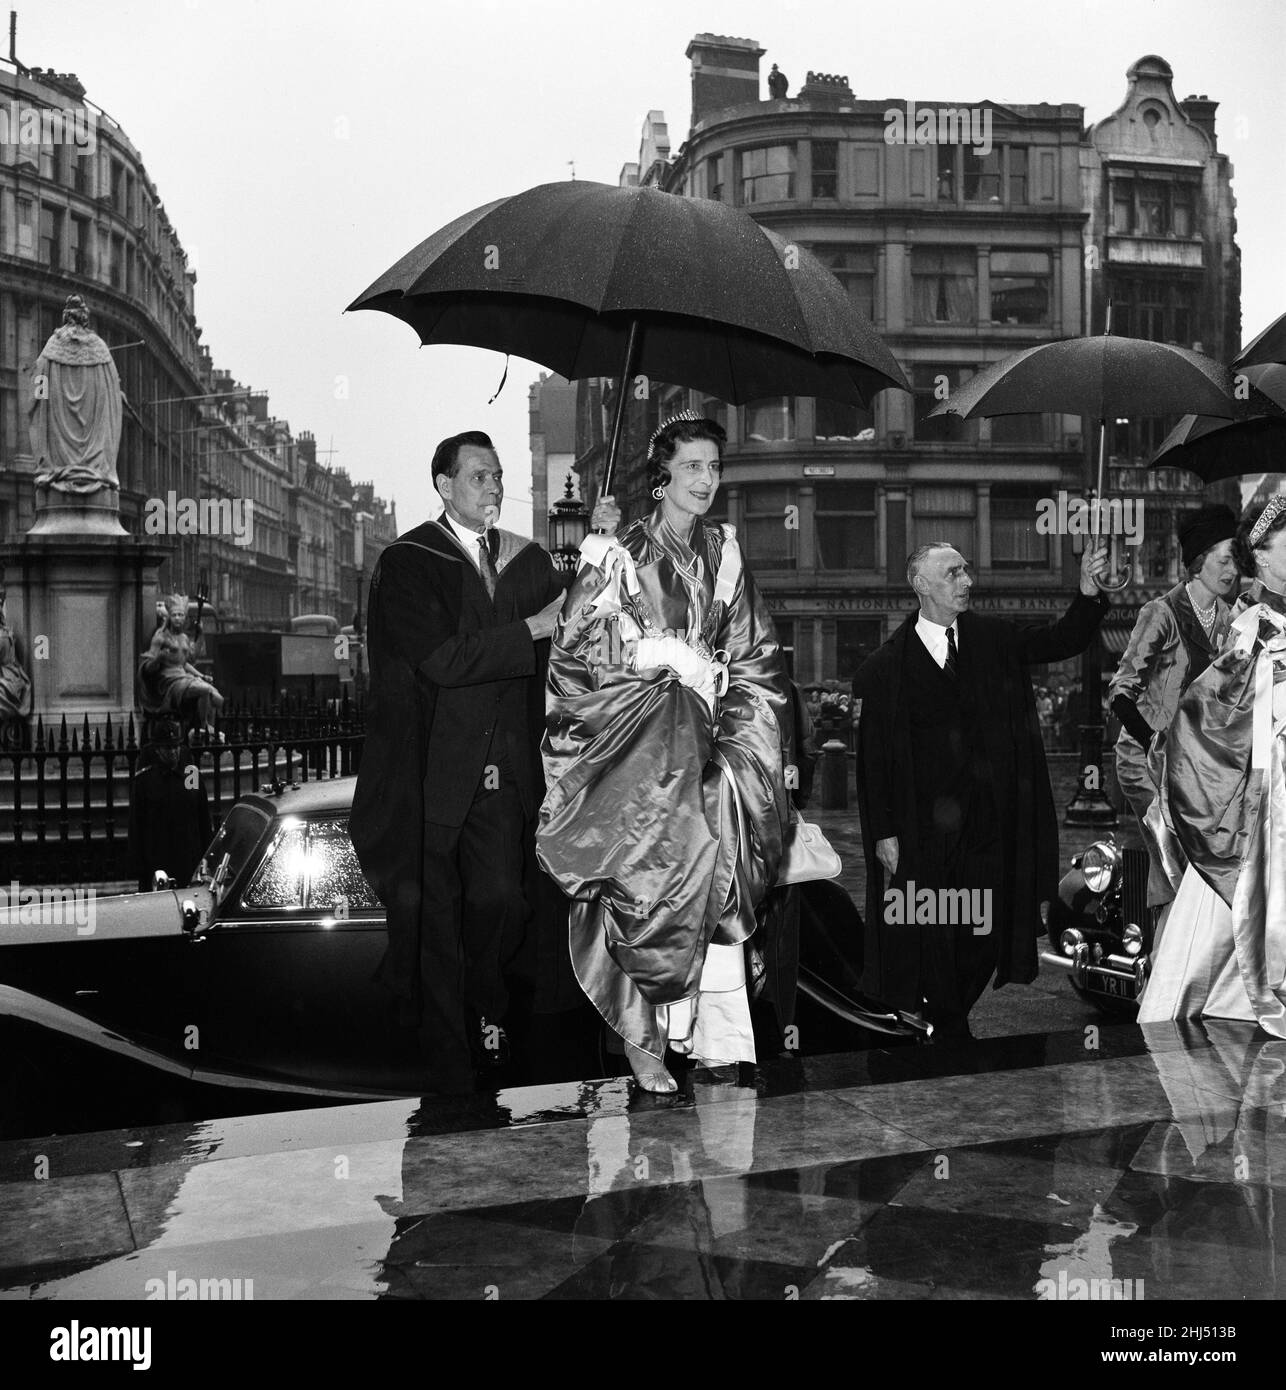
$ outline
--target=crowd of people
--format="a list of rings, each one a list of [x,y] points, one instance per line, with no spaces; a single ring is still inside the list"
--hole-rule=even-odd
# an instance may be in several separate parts
[[[753,1061],[791,1025],[798,954],[798,889],[787,871],[810,719],[835,712],[792,687],[777,637],[733,527],[707,520],[722,478],[723,428],[687,411],[663,423],[648,445],[653,510],[625,527],[610,497],[600,500],[570,586],[533,541],[498,528],[503,476],[492,441],[475,431],[442,442],[431,469],[444,514],[400,538],[380,556],[368,601],[371,702],[350,830],[364,870],[387,908],[390,945],[381,972],[407,1021],[418,1026],[433,1088],[467,1092],[501,1060],[557,1032],[556,1020],[587,1005],[644,1090],[672,1092],[675,1057],[710,1066]],[[968,1013],[986,986],[1035,978],[1037,934],[1058,886],[1058,837],[1044,746],[1060,707],[1052,689],[1034,690],[1029,669],[1083,652],[1107,612],[1105,546],[1085,546],[1078,592],[1056,623],[1022,626],[970,612],[971,566],[952,544],[931,541],[909,556],[906,576],[919,608],[858,670],[846,716],[856,722],[858,796],[867,864],[866,973],[882,1001],[931,1021],[939,1039],[968,1039]],[[1238,963],[1285,913],[1279,870],[1286,815],[1272,682],[1286,651],[1286,565],[1275,558],[1286,510],[1236,527],[1236,562],[1255,584],[1228,614],[1229,517],[1204,513],[1183,535],[1190,583],[1148,608],[1113,688],[1125,730],[1117,751],[1127,795],[1182,880],[1174,891],[1188,947],[1173,929],[1160,943],[1159,969],[1144,1007],[1151,1016],[1226,1004]],[[1190,938],[1219,921],[1221,986],[1195,998]],[[1263,1021],[1280,997],[1280,959],[1272,948],[1246,1010]],[[1215,806],[1207,762],[1217,762],[1240,815],[1240,838],[1228,839],[1227,800]],[[1206,716],[1230,698],[1244,717],[1212,741]],[[1216,657],[1229,618],[1233,645]]]

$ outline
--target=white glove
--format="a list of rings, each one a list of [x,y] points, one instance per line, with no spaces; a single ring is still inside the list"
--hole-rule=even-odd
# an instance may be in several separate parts
[[[716,691],[716,674],[713,664],[680,639],[671,634],[659,638],[645,637],[639,638],[635,660],[635,670],[640,671],[665,666],[673,670],[683,685],[696,691],[713,711]]]

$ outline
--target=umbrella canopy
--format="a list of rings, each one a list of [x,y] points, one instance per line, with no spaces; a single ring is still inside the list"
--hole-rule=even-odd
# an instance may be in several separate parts
[[[1286,365],[1248,366],[1243,370],[1251,388],[1235,419],[1186,414],[1149,461],[1149,467],[1177,467],[1192,472],[1207,483],[1248,474],[1264,472],[1286,472]]]
[[[1170,345],[1117,336],[1103,335],[1050,342],[1025,349],[983,369],[932,410],[931,415],[954,414],[966,418],[1052,411],[1100,419],[1192,413],[1229,417],[1235,413],[1229,370],[1202,355]]]
[[[1286,364],[1286,314],[1283,314],[1248,344],[1234,360],[1233,367],[1238,369],[1253,365]]]
[[[535,361],[568,378],[645,375],[652,379],[692,387],[733,403],[786,394],[807,394],[865,406],[888,386],[910,389],[893,356],[832,274],[807,252],[723,203],[668,194],[653,188],[621,188],[581,180],[543,185],[473,210],[434,233],[376,280],[349,308],[383,310],[409,323],[424,344],[449,343],[484,347]]]

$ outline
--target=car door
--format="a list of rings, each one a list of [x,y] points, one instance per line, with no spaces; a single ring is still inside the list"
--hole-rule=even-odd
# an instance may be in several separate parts
[[[388,994],[372,979],[386,947],[385,912],[362,873],[349,837],[346,812],[280,818],[259,861],[220,903],[217,925],[197,945],[205,1006],[202,1051],[208,1063],[294,1079],[305,1084],[414,1090],[416,1069],[415,1034],[396,1026]]]

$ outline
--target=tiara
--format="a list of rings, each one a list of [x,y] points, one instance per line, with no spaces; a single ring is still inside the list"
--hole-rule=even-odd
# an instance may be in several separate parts
[[[1269,500],[1263,511],[1251,530],[1248,539],[1249,546],[1253,549],[1267,532],[1278,515],[1286,510],[1286,493],[1277,493]]]
[[[661,434],[672,425],[682,422],[699,422],[706,418],[693,410],[688,409],[671,417],[660,424],[650,437],[648,447],[649,454]]]

